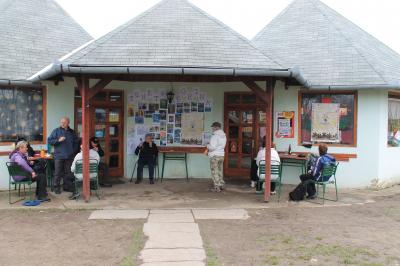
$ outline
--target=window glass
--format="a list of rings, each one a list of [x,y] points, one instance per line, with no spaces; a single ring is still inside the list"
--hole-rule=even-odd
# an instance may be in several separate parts
[[[39,88],[4,88],[0,87],[0,142],[14,142],[19,137],[23,137],[30,141],[43,141],[43,133],[44,123],[43,119],[44,105],[43,89]]]
[[[302,144],[314,144],[318,143],[337,144],[352,146],[356,144],[356,134],[355,121],[357,121],[356,113],[357,100],[357,96],[356,92],[344,93],[300,93],[301,107],[300,105],[299,113],[301,114],[300,127],[301,128],[299,137]]]
[[[390,97],[388,103],[388,145],[394,147],[399,147],[400,145],[400,98],[398,98]]]

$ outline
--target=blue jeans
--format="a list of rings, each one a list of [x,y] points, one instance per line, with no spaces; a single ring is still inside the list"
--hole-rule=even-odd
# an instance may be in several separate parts
[[[155,161],[154,159],[140,158],[138,162],[137,177],[138,180],[142,180],[143,176],[143,169],[145,165],[147,165],[149,170],[149,176],[150,180],[154,179],[154,175]]]

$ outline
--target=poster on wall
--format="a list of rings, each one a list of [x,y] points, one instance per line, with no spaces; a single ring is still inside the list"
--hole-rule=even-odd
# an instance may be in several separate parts
[[[339,129],[340,115],[340,104],[328,103],[312,103],[312,112],[311,135],[311,141],[316,142],[321,142],[336,143],[340,142],[340,133]]]
[[[186,113],[182,114],[182,123],[181,138],[181,142],[182,144],[191,145],[201,145],[203,140],[204,120],[204,113],[200,113],[196,112],[197,113]]]
[[[295,112],[293,111],[285,111],[281,112],[276,112],[275,127],[276,128],[275,137],[280,138],[294,138],[294,126]]]

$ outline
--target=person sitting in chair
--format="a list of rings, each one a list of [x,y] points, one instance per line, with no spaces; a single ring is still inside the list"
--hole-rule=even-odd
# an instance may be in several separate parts
[[[272,144],[271,151],[271,165],[280,165],[280,158],[278,152],[277,153],[275,144]],[[256,159],[256,163],[258,169],[259,166],[261,161],[265,161],[266,149],[266,144],[264,140],[262,144],[262,149],[260,149],[258,153]],[[276,194],[275,189],[275,182],[272,182],[272,179],[273,180],[279,177],[273,176],[271,176],[271,194]],[[259,178],[257,174],[257,179]]]
[[[145,165],[147,165],[149,170],[149,174],[150,184],[154,184],[154,170],[156,162],[156,160],[158,156],[158,149],[156,145],[153,141],[152,135],[151,134],[147,134],[145,138],[145,142],[140,144],[137,148],[136,147],[135,154],[140,158],[138,159],[137,178],[135,184],[138,184],[142,182],[143,176],[143,169]]]
[[[75,157],[73,161],[70,169],[73,174],[74,172],[74,175],[77,180],[81,180],[83,179],[83,175],[81,174],[75,174],[76,165],[79,160],[81,164],[83,159],[82,144],[80,146],[81,150]],[[100,157],[97,151],[93,149],[89,149],[89,160],[96,160],[98,164],[99,160],[100,162]],[[78,192],[74,190],[72,194],[69,198],[70,199],[76,199],[80,196]]]
[[[323,167],[327,165],[332,165],[336,163],[336,159],[330,155],[327,154],[328,148],[326,144],[322,144],[318,146],[319,152],[319,157],[312,161],[311,166],[307,174],[300,175],[301,184],[306,185],[307,199],[314,199],[316,196],[316,192],[315,183],[309,181],[309,180],[320,181],[324,182],[329,180],[330,176],[326,177],[322,175],[322,171]]]
[[[99,185],[103,187],[112,187],[112,184],[105,181],[105,179],[109,177],[109,169],[108,165],[104,162],[100,161],[99,164],[99,171],[102,171],[103,175],[104,176],[99,176]],[[96,137],[92,137],[90,140],[90,149],[97,151],[101,159],[105,154],[100,144],[100,142],[98,138]]]
[[[13,176],[14,181],[20,182],[21,181],[28,181],[30,178],[32,181],[36,181],[36,196],[38,200],[43,201],[50,201],[47,194],[46,185],[46,176],[42,173],[36,173],[32,168],[29,163],[27,156],[28,148],[28,143],[25,141],[19,141],[16,145],[15,150],[11,153],[9,157],[11,162],[18,164],[22,169],[28,173],[32,177],[18,176]]]

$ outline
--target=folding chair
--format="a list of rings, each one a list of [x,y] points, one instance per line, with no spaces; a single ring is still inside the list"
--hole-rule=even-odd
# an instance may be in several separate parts
[[[94,190],[98,199],[100,199],[99,191],[100,185],[99,187],[98,172],[98,161],[95,159],[90,159],[89,162],[89,166],[90,186],[90,190]],[[83,179],[77,178],[77,175],[82,175],[83,173],[83,161],[79,159],[76,163],[74,172],[75,180],[74,185],[75,183],[75,193],[79,193],[78,190],[78,185],[83,183]]]
[[[321,177],[328,177],[330,178],[325,181],[320,181],[310,180],[305,184],[313,183],[316,185],[317,189],[316,194],[316,198],[318,199],[322,199],[322,206],[326,200],[338,202],[338,192],[336,178],[336,173],[339,163],[335,163],[337,164],[328,165],[324,166],[321,173]],[[333,199],[325,198],[326,186],[330,184],[333,184],[335,187],[335,195],[336,195],[335,199]],[[322,186],[323,190],[323,194],[322,197],[319,197],[319,187]]]
[[[26,197],[26,191],[25,187],[27,184],[28,188],[28,192],[29,198],[31,201],[32,197],[32,186],[33,182],[32,179],[31,174],[24,170],[23,170],[21,166],[16,163],[12,162],[7,162],[6,164],[8,169],[9,177],[9,204],[13,204],[20,201],[24,200]],[[11,202],[11,187],[14,186],[14,190],[16,190],[18,185],[18,197],[22,196],[21,195],[20,193],[21,187],[21,185],[23,185],[24,195],[24,197],[17,200],[13,202]],[[12,176],[21,176],[26,177],[27,180],[21,181],[15,181]]]
[[[275,191],[277,190],[278,203],[280,200],[282,181],[282,166],[279,161],[271,161],[271,177],[272,177],[276,176],[277,177],[273,179],[271,178],[271,183],[275,183]],[[259,178],[258,179],[256,186],[256,192],[260,195],[263,191],[263,184],[265,181],[265,160],[261,160],[258,167],[258,171],[257,174]]]

